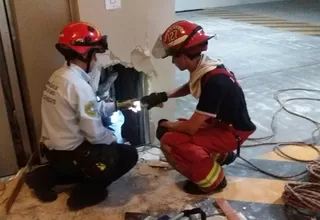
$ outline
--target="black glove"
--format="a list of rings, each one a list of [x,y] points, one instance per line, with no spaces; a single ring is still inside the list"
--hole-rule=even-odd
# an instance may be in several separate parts
[[[164,136],[168,131],[169,133],[169,129],[165,127],[161,126],[160,125],[161,122],[168,121],[167,119],[161,119],[160,121],[159,119],[158,126],[156,132],[156,136],[159,141],[161,140],[162,136]]]
[[[162,103],[167,101],[168,99],[167,93],[165,92],[161,92],[159,93],[152,93],[149,95],[145,96],[140,99],[141,104],[146,105],[148,110]]]

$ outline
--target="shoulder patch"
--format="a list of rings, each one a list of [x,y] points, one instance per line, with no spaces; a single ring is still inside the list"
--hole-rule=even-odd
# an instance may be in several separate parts
[[[84,106],[85,112],[86,114],[91,117],[95,117],[99,114],[97,112],[96,103],[94,101],[90,101]]]

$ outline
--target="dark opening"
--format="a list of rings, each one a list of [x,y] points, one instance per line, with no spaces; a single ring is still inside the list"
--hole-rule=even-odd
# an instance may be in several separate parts
[[[134,68],[128,68],[120,64],[118,64],[107,68],[101,75],[100,83],[98,92],[97,96],[101,96],[106,92],[104,91],[109,89],[109,98],[113,100],[122,101],[139,98],[146,94],[147,88],[147,83],[146,76],[144,73],[136,71]],[[149,124],[149,116],[148,111],[144,110],[137,112],[135,112],[129,109],[120,110],[120,112],[114,114],[113,117],[108,118],[106,124],[111,124],[115,126],[108,126],[113,128],[118,135],[120,134],[123,139],[123,142],[128,142],[134,146],[138,146],[150,143]],[[116,130],[120,128],[120,131]]]

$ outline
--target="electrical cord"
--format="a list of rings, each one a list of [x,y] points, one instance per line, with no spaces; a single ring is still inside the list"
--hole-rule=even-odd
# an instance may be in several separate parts
[[[299,220],[307,219],[308,220],[320,213],[320,159],[307,163],[307,168],[309,176],[309,182],[298,182],[286,183],[283,194],[284,203],[286,204],[286,212],[288,219],[292,219],[295,213],[299,215]]]
[[[279,112],[283,110],[290,114],[308,121],[314,124],[316,128],[312,132],[312,140],[310,143],[298,141],[278,142],[265,142],[241,146],[244,147],[254,147],[266,145],[276,145],[273,150],[275,153],[284,158],[294,161],[307,163],[306,167],[306,171],[290,176],[286,176],[276,175],[266,171],[258,167],[239,155],[239,158],[246,162],[252,168],[271,177],[284,180],[292,180],[297,177],[301,177],[304,175],[309,175],[309,182],[290,182],[285,185],[284,191],[282,196],[284,200],[287,218],[292,219],[298,215],[299,215],[299,220],[307,219],[309,220],[320,212],[320,151],[314,146],[319,142],[320,136],[320,122],[301,114],[295,112],[288,109],[285,105],[289,102],[300,100],[316,101],[320,101],[320,99],[307,97],[297,98],[290,98],[284,101],[280,101],[280,94],[292,91],[300,91],[320,94],[320,90],[296,88],[291,89],[285,89],[277,91],[274,95],[274,98],[280,106],[279,110],[273,115],[271,125],[272,134],[266,137],[254,138],[249,138],[248,141],[266,141],[274,138],[277,132],[276,119]],[[317,152],[319,158],[311,160],[304,160],[293,157],[283,152],[279,147],[289,145],[310,147]]]
[[[249,138],[248,141],[254,141],[257,143],[244,145],[240,147],[245,148],[262,146],[275,145],[273,151],[281,157],[294,161],[308,163],[306,167],[306,171],[288,176],[277,175],[263,170],[240,155],[238,157],[246,163],[248,167],[264,174],[278,179],[287,180],[294,180],[298,177],[309,174],[310,182],[292,182],[285,185],[283,196],[287,210],[293,210],[300,215],[299,219],[310,219],[310,217],[315,215],[316,212],[320,212],[320,150],[314,146],[320,141],[320,122],[299,113],[289,110],[286,106],[289,102],[301,100],[316,101],[320,102],[320,98],[301,97],[299,98],[290,98],[283,101],[280,100],[280,95],[286,92],[295,91],[299,91],[320,94],[320,90],[297,88],[287,89],[279,90],[274,94],[274,98],[281,107],[275,113],[272,118],[271,125],[271,135],[255,138]],[[314,124],[316,128],[312,132],[312,140],[310,143],[301,141],[271,142],[266,142],[274,138],[277,133],[276,119],[278,115],[282,110],[286,111],[289,114],[306,120]],[[312,148],[318,155],[318,159],[308,160],[304,160],[297,158],[295,158],[285,153],[281,150],[281,146],[286,146],[288,145],[292,145]],[[159,147],[152,145],[148,145],[149,148],[159,148]],[[302,212],[301,210],[308,210],[309,213]],[[290,213],[294,212],[287,212],[286,214]]]
[[[242,148],[249,147],[254,147],[266,145],[276,145],[273,150],[275,153],[284,158],[299,162],[310,162],[314,160],[303,160],[296,158],[292,157],[281,150],[281,146],[293,145],[298,146],[303,146],[311,148],[316,151],[320,158],[320,150],[315,147],[318,142],[320,138],[320,133],[315,137],[315,133],[320,130],[320,122],[301,114],[295,112],[288,109],[285,105],[289,102],[300,100],[316,101],[320,101],[320,99],[316,98],[305,97],[299,98],[290,98],[284,101],[279,100],[282,93],[293,91],[298,91],[320,93],[320,90],[310,89],[294,88],[290,88],[292,89],[288,89],[278,90],[274,95],[274,99],[279,103],[280,107],[273,116],[271,123],[271,128],[272,134],[264,137],[254,138],[248,138],[248,141],[260,141],[260,143],[253,144],[249,145],[243,145]],[[290,114],[295,116],[306,120],[312,123],[316,126],[316,129],[312,131],[312,142],[310,143],[298,141],[276,142],[262,142],[274,138],[277,133],[276,119],[278,114],[283,110]],[[244,158],[240,155],[239,158],[245,162],[250,165],[251,168],[262,173],[275,178],[285,180],[290,180],[301,176],[307,174],[308,170],[294,175],[288,176],[284,176],[276,175],[272,173],[266,171],[258,167],[249,161]]]

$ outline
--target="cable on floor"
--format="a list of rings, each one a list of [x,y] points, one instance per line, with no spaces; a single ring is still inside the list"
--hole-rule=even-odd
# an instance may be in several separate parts
[[[290,98],[284,101],[280,100],[280,95],[286,92],[296,91],[320,94],[320,90],[296,88],[287,89],[279,90],[274,94],[274,98],[280,106],[279,110],[272,116],[271,127],[272,134],[264,137],[254,138],[250,138],[247,140],[257,142],[249,145],[243,145],[242,148],[254,147],[271,145],[275,146],[273,150],[275,153],[284,158],[294,161],[308,163],[306,167],[306,171],[288,176],[277,175],[264,170],[258,167],[240,155],[239,158],[248,164],[248,167],[264,174],[278,179],[287,180],[296,180],[297,177],[302,177],[308,174],[310,178],[309,182],[292,182],[285,185],[283,196],[286,206],[294,210],[301,215],[301,219],[305,218],[310,219],[310,216],[314,216],[314,212],[320,212],[320,150],[314,146],[320,141],[320,122],[313,119],[302,114],[289,110],[287,106],[286,106],[289,102],[301,100],[314,101],[320,102],[320,98],[301,97],[297,98]],[[266,142],[276,137],[277,131],[276,119],[278,114],[283,110],[289,114],[306,120],[314,124],[316,128],[312,132],[312,137],[310,142],[297,141],[275,142]],[[312,148],[318,155],[318,159],[306,160],[301,160],[301,159],[292,157],[281,150],[281,146],[286,146],[288,145],[292,145]],[[160,147],[150,145],[148,148],[158,148]],[[302,212],[301,210],[308,210],[309,213]]]
[[[309,182],[292,182],[285,185],[284,191],[282,196],[286,205],[287,216],[291,220],[293,216],[298,214],[301,220],[305,219],[309,219],[316,216],[320,211],[320,159],[307,163],[307,167],[309,178]]]
[[[320,159],[320,150],[314,146],[320,141],[320,122],[313,119],[304,115],[297,113],[288,109],[286,105],[290,102],[300,100],[316,101],[320,102],[320,98],[301,97],[297,98],[290,98],[284,101],[280,100],[280,95],[283,93],[293,91],[299,91],[313,93],[319,93],[320,95],[320,90],[308,89],[296,88],[287,89],[279,90],[274,94],[274,98],[280,106],[273,116],[271,122],[271,128],[272,134],[264,137],[253,138],[249,138],[248,141],[254,141],[257,143],[253,144],[243,145],[242,148],[255,147],[269,145],[275,145],[273,151],[277,154],[282,157],[293,161],[302,162],[310,162],[314,160],[303,160],[296,158],[292,157],[281,150],[281,146],[293,145],[297,146],[306,147],[312,148],[317,154]],[[289,114],[306,120],[314,124],[316,128],[312,132],[312,140],[310,143],[306,142],[298,141],[274,142],[265,142],[275,137],[277,133],[277,128],[276,121],[278,114],[283,110]],[[303,175],[307,174],[307,171],[302,172],[294,175],[287,176],[277,175],[266,171],[258,167],[240,155],[239,158],[248,164],[251,168],[264,174],[278,179],[287,180],[292,180]],[[319,134],[315,135],[317,131]]]
[[[284,176],[273,174],[262,169],[253,164],[241,156],[238,157],[248,164],[254,169],[269,176],[279,179],[286,180],[292,180],[298,177],[302,177],[308,174],[309,180],[308,182],[290,182],[285,185],[283,196],[284,201],[287,212],[286,212],[288,219],[293,219],[298,213],[299,217],[299,220],[308,219],[317,215],[320,211],[320,150],[314,146],[320,141],[320,122],[301,114],[292,111],[287,108],[286,104],[290,102],[299,100],[320,102],[320,99],[307,97],[294,98],[290,98],[284,101],[279,100],[282,93],[293,91],[299,91],[313,93],[320,93],[320,90],[296,88],[291,89],[286,89],[280,90],[275,93],[274,98],[280,106],[279,110],[273,115],[271,125],[272,134],[266,137],[254,138],[250,138],[251,141],[266,141],[274,138],[277,133],[276,118],[279,112],[283,110],[289,114],[306,120],[314,124],[316,128],[312,132],[312,137],[310,143],[298,141],[276,142],[262,142],[250,145],[245,145],[242,147],[254,147],[266,145],[276,145],[273,150],[278,155],[289,160],[307,163],[306,167],[306,171],[289,176]],[[318,158],[309,160],[302,160],[291,156],[283,152],[280,146],[293,145],[312,148],[318,154]]]

